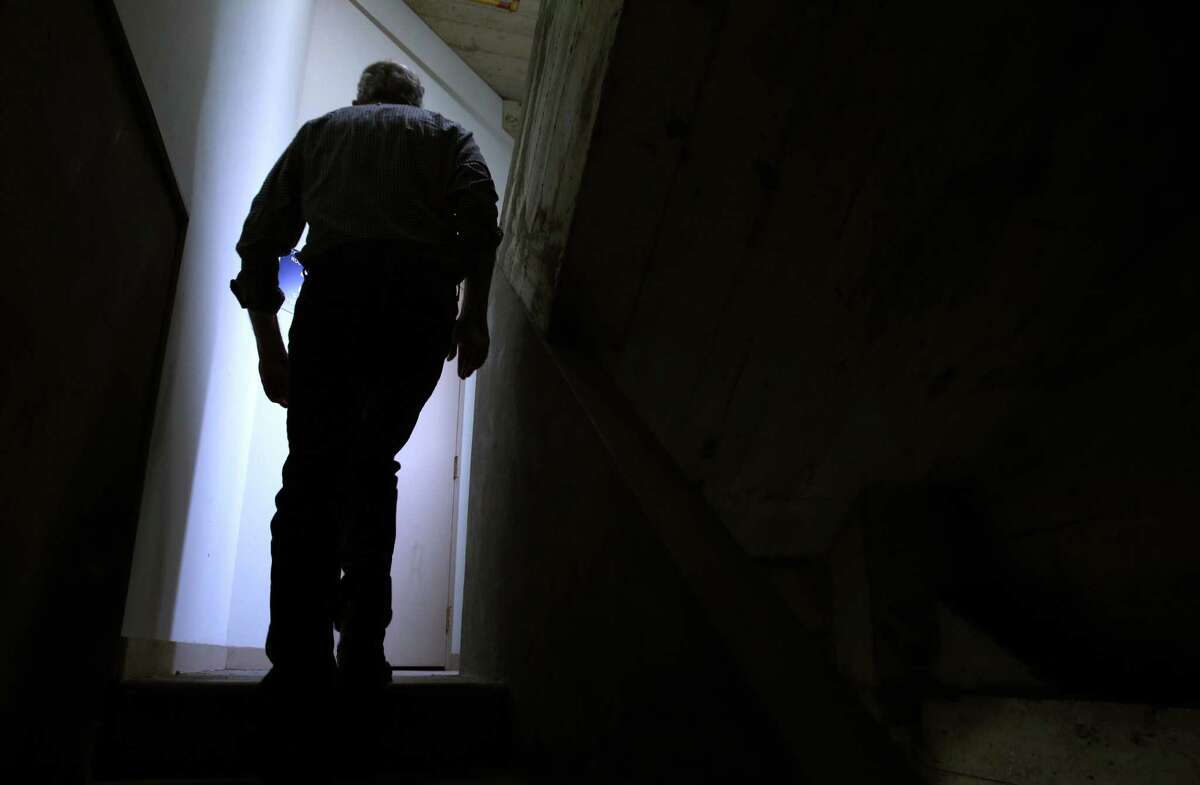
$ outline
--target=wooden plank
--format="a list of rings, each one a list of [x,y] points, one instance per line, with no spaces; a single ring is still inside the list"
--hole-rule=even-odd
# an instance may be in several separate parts
[[[461,53],[465,51],[482,51],[527,61],[531,50],[533,37],[520,32],[512,32],[479,26],[441,18],[432,18],[425,20],[442,40]]]
[[[524,99],[528,67],[528,61],[511,58],[491,53],[456,50],[466,63],[495,90],[503,99],[520,101]]]
[[[493,89],[505,100],[524,100],[528,66],[537,16],[540,10],[539,2],[524,2],[516,13],[485,7],[466,0],[406,0],[411,8]]]
[[[538,2],[523,1],[517,12],[509,12],[487,7],[463,0],[404,0],[407,4],[433,27],[431,20],[446,20],[514,34],[533,36],[540,7]]]

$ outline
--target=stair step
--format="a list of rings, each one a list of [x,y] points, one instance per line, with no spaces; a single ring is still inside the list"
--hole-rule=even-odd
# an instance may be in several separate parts
[[[99,730],[93,769],[96,782],[139,780],[236,780],[254,776],[256,722],[258,718],[256,691],[260,676],[198,674],[122,684],[112,712]],[[414,773],[435,771],[444,775],[502,769],[511,751],[511,715],[508,691],[503,686],[459,676],[397,677],[387,689],[387,723],[385,763],[389,771]]]
[[[927,700],[924,709],[924,755],[932,769],[930,781],[939,785],[971,785],[987,783],[1022,785],[1181,785],[1200,781],[1195,754],[1200,747],[1200,709],[1161,707],[1097,701],[965,696],[955,699]]]
[[[532,781],[525,777],[514,775],[486,775],[445,778],[441,777],[421,778],[415,779],[405,776],[398,780],[381,779],[369,785],[391,785],[392,781],[406,785],[529,785]],[[106,781],[102,785],[261,785],[261,779],[208,779],[194,780],[167,779]],[[621,785],[610,781],[602,783],[590,780],[577,785]],[[556,782],[556,785],[576,785],[572,783]]]
[[[522,776],[501,774],[495,775],[486,775],[445,778],[441,777],[421,778],[414,779],[407,776],[393,782],[401,782],[405,785],[530,785],[531,780]],[[261,785],[261,779],[190,779],[186,780],[168,779],[105,781],[102,785]],[[622,785],[611,781],[600,783],[593,780],[577,784],[580,785]],[[394,780],[385,778],[369,785],[390,785]],[[562,783],[556,781],[556,785],[576,785],[575,783]]]

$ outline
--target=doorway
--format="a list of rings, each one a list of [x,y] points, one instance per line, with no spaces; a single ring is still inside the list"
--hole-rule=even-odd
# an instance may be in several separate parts
[[[426,87],[425,106],[463,124],[475,137],[503,195],[512,151],[499,97],[403,5],[380,1],[312,0],[284,14],[285,6],[244,4],[181,5],[121,3],[121,15],[149,93],[173,167],[189,189],[190,222],[176,309],[149,459],[123,630],[127,640],[201,653],[204,667],[265,668],[264,642],[269,615],[269,526],[286,451],[285,410],[266,401],[258,387],[253,343],[245,317],[227,292],[238,264],[231,247],[255,191],[292,134],[303,122],[351,102],[363,66],[378,60],[396,60],[414,67]],[[388,655],[397,666],[416,668],[454,667],[458,650],[458,602],[462,591],[473,381],[462,383],[448,366],[405,449],[400,453],[398,535],[393,568],[395,613],[388,637]],[[211,45],[163,36],[161,31],[187,29],[186,9],[214,16],[216,29]],[[278,45],[269,56],[257,57],[265,29]],[[280,312],[281,327],[286,334],[292,314]],[[292,272],[285,264],[283,285]]]

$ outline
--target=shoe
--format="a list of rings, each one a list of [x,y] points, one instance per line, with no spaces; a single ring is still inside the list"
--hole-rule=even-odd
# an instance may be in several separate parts
[[[381,639],[373,645],[364,644],[361,640],[343,633],[336,648],[337,682],[339,687],[357,689],[381,689],[392,683],[392,674],[391,667],[384,655]]]
[[[337,677],[337,686],[343,690],[382,690],[392,683],[392,673],[391,666],[385,659],[375,660],[373,664],[367,664],[357,660],[339,661]]]

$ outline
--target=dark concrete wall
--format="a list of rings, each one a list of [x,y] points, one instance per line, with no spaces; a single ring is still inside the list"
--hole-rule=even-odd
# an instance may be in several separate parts
[[[577,196],[507,216],[504,266],[547,339],[599,365],[749,555],[769,566],[832,562],[835,622],[845,647],[837,652],[849,675],[901,692],[927,688],[919,673],[937,647],[939,602],[949,604],[1026,660],[1052,688],[1128,698],[1194,700],[1197,602],[1197,361],[1200,357],[1192,186],[1181,177],[1184,148],[1195,132],[1184,120],[1184,20],[1133,5],[1009,4],[729,3],[666,0],[625,5],[604,71],[582,175],[575,159],[559,166]],[[496,352],[480,383],[463,662],[531,691],[543,676],[540,657],[524,658],[528,639],[588,640],[586,617],[549,610],[602,602],[607,593],[556,561],[620,562],[622,585],[661,580],[655,559],[622,560],[626,543],[586,533],[635,521],[568,400],[500,293]],[[631,604],[610,617],[614,638],[637,644],[648,629]],[[553,106],[529,115],[522,141],[548,138],[561,117]],[[531,702],[530,717],[577,729],[570,705]],[[576,79],[540,93],[579,97],[582,83]],[[535,190],[555,196],[554,169],[545,169]],[[820,586],[800,587],[800,605],[821,594]],[[516,176],[509,204],[525,204]]]
[[[1200,636],[1180,619],[1196,617],[1197,486],[1196,274],[1192,186],[1182,180],[1181,161],[1192,130],[1183,126],[1182,19],[1128,4],[1099,9],[1075,3],[997,5],[935,3],[889,8],[863,3],[667,3],[627,5],[613,50],[555,293],[551,333],[590,349],[749,553],[766,558],[821,556],[868,498],[900,498],[878,525],[910,527],[923,538],[930,519],[909,497],[944,494],[956,513],[942,520],[963,585],[951,589],[1010,642],[1080,688],[1154,690],[1187,678]]]
[[[789,776],[775,733],[750,701],[734,666],[655,535],[543,341],[592,129],[622,2],[552,4],[543,9],[534,50],[525,128],[514,158],[505,207],[505,235],[491,310],[492,354],[479,376],[473,450],[462,647],[464,672],[506,683],[513,695],[518,749],[523,765],[558,773],[602,773],[639,781],[745,782]]]
[[[624,484],[580,406],[572,396],[522,304],[506,279],[498,278],[493,288],[491,357],[479,376],[473,452],[462,669],[467,673],[504,682],[512,690],[520,753],[527,764],[558,771],[618,773],[636,781],[745,782],[780,773],[775,737],[745,696],[745,687]]]
[[[25,771],[31,782],[83,781],[82,730],[97,713],[105,685],[115,679],[120,625],[161,355],[186,217],[112,8],[103,3],[6,3],[0,6],[0,89],[6,101],[0,210],[4,227],[4,284],[0,292],[0,335],[4,335],[5,357],[0,367],[0,520],[3,536],[0,594],[6,629],[0,660],[0,694],[5,713],[3,776]]]

